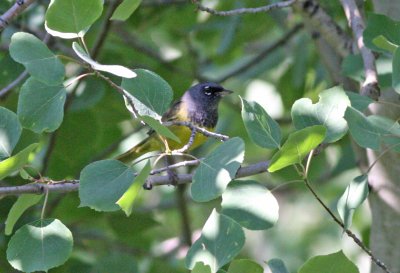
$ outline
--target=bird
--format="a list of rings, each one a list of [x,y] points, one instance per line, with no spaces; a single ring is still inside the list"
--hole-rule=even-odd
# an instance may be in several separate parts
[[[172,105],[161,118],[162,122],[180,121],[185,122],[189,122],[194,125],[205,129],[212,132],[216,127],[218,119],[218,106],[222,97],[234,92],[229,90],[216,83],[210,82],[203,82],[190,87],[183,95],[183,96]],[[180,139],[180,143],[170,139],[166,139],[167,143],[164,143],[162,138],[153,131],[150,131],[148,137],[126,152],[116,157],[116,159],[124,163],[130,162],[144,154],[153,151],[161,151],[167,147],[170,151],[177,149],[188,143],[192,132],[189,127],[177,125],[172,125],[168,128]],[[196,133],[195,137],[189,151],[203,144],[208,138],[200,133]]]

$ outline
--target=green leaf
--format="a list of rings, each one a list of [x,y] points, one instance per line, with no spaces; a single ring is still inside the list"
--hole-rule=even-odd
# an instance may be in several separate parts
[[[201,262],[197,262],[194,267],[192,271],[190,272],[193,273],[211,273],[211,269],[210,266],[206,265],[205,264]]]
[[[279,206],[277,201],[267,188],[255,181],[249,180],[246,181],[240,180],[230,182],[228,187],[222,195],[221,213],[233,219],[243,227],[253,230],[261,230],[270,228],[277,222],[279,215]]]
[[[387,48],[386,44],[383,48],[376,45],[376,39],[383,39],[377,37],[383,36],[388,43],[396,45],[400,45],[400,22],[395,21],[385,15],[369,13],[367,20],[367,26],[363,33],[363,39],[366,46],[371,49],[378,52],[387,53]]]
[[[17,221],[26,210],[30,207],[36,204],[41,200],[42,196],[43,195],[31,194],[24,194],[20,196],[19,196],[17,200],[13,205],[10,210],[8,214],[7,219],[5,223],[5,235],[11,235],[15,224]]]
[[[145,115],[150,116],[156,119],[160,119],[162,115],[166,112],[169,107],[172,100],[173,93],[172,89],[166,81],[153,72],[143,69],[134,69],[138,77],[130,79],[123,78],[122,83],[122,87],[133,97],[131,97],[136,108],[140,115]]]
[[[323,143],[330,143],[338,141],[341,138],[347,133],[347,125],[346,121],[343,117],[347,106],[349,106],[350,102],[346,94],[341,87],[334,87],[330,89],[322,91],[319,96],[320,98],[319,102],[313,105],[311,99],[303,98],[298,100],[293,104],[291,112],[292,117],[295,128],[299,130],[314,125],[324,125],[327,129],[326,137]]]
[[[137,76],[136,73],[129,69],[123,66],[119,65],[104,65],[100,64],[92,59],[78,43],[74,42],[73,41],[72,47],[75,52],[78,56],[80,58],[90,65],[94,70],[107,72],[120,77],[127,78],[133,78]]]
[[[238,169],[244,158],[244,143],[242,139],[235,137],[225,142],[219,146],[206,157],[200,164],[196,170],[193,178],[193,182],[191,186],[191,194],[194,200],[200,202],[204,202],[209,201],[218,197],[224,192],[228,184],[235,176]]]
[[[22,227],[15,233],[9,242],[7,250],[7,259],[12,266],[16,269],[26,272],[43,271],[47,271],[64,263],[68,258],[72,251],[73,241],[72,234],[68,228],[57,219],[46,219],[44,220],[38,220]]]
[[[374,100],[373,100],[367,96],[364,96],[354,92],[346,92],[347,95],[351,103],[351,107],[355,108],[357,110],[362,112],[362,111],[366,110],[369,105],[370,104],[374,102]]]
[[[53,30],[64,33],[74,33],[78,34],[79,32],[84,30],[92,25],[100,16],[102,12],[103,8],[103,0],[87,0],[83,1],[79,0],[53,0],[49,6],[45,18],[47,27]]]
[[[214,209],[204,226],[200,237],[192,246],[189,250],[186,257],[186,265],[189,269],[193,269],[196,263],[201,262],[211,267],[211,272],[215,273],[220,268],[232,260],[239,253],[243,246],[245,241],[244,233],[240,225],[227,216],[220,215]]]
[[[246,259],[241,259],[237,260],[233,260],[230,264],[228,271],[230,273],[242,273],[246,272],[257,273],[262,273],[264,272],[263,267],[256,263],[256,262]]]
[[[17,114],[23,127],[31,130],[36,133],[47,132],[51,132],[57,129],[61,125],[64,114],[64,106],[66,98],[66,89],[61,85],[50,86],[40,82],[33,78],[29,78],[24,84],[21,89],[19,97]]]
[[[263,108],[263,107],[256,102],[249,102],[241,98],[242,104],[242,118],[247,131],[252,140],[258,145],[265,148],[279,148],[281,140],[281,134],[279,126],[276,121],[273,120]]]
[[[132,213],[133,205],[139,191],[142,187],[142,186],[145,182],[151,170],[151,166],[150,161],[147,161],[146,165],[144,166],[140,172],[136,177],[133,182],[125,193],[119,199],[116,203],[125,213],[128,217]]]
[[[11,37],[10,52],[11,57],[17,62],[25,66],[30,75],[39,81],[49,85],[58,85],[63,82],[65,71],[63,65],[56,55],[53,54],[43,42],[30,33],[18,32]]]
[[[371,115],[367,117],[368,121],[377,129],[380,135],[381,142],[385,143],[388,146],[390,146],[390,149],[397,152],[400,152],[400,126],[398,122],[390,119],[389,118],[377,115]]]
[[[82,111],[94,107],[104,98],[106,89],[103,81],[99,81],[98,79],[94,78],[88,78],[85,80],[80,82],[76,93],[68,110],[71,111]]]
[[[267,263],[271,271],[271,273],[289,273],[289,272],[286,267],[283,261],[279,259],[272,259],[267,262]]]
[[[309,152],[317,147],[324,140],[326,133],[326,128],[321,125],[315,125],[295,132],[289,135],[287,140],[279,151],[272,157],[268,171],[270,172],[274,172],[288,166],[300,163]]]
[[[348,123],[350,133],[356,143],[362,147],[377,150],[379,149],[380,139],[380,135],[377,128],[360,112],[355,109],[351,107],[348,107],[345,113],[345,118]]]
[[[392,77],[392,86],[396,92],[400,94],[400,48],[397,48],[394,53],[392,66],[393,70]],[[400,32],[400,28],[399,26],[399,30]]]
[[[38,144],[39,143],[35,143],[30,145],[15,155],[7,159],[0,162],[0,180],[8,176],[22,168],[28,161],[30,153],[35,149],[37,148]]]
[[[163,125],[157,120],[149,116],[140,116],[140,120],[141,119],[148,125],[153,129],[159,134],[175,141],[179,143],[181,143],[181,142],[180,138],[175,135],[169,128]]]
[[[326,272],[329,267],[329,273],[359,273],[359,271],[355,264],[350,261],[343,253],[342,250],[338,252],[327,255],[322,255],[313,257],[310,259],[300,268],[299,273],[307,273]]]
[[[390,42],[387,38],[382,35],[379,35],[372,40],[373,44],[379,48],[380,48],[393,54],[394,52],[398,47],[398,45],[396,45]]]
[[[81,201],[80,206],[81,207],[87,206],[98,211],[114,211],[120,208],[116,203],[127,190],[134,180],[135,179],[135,175],[131,168],[123,164],[119,161],[111,159],[91,163],[83,169],[80,175],[80,181],[79,196]]]
[[[124,21],[128,19],[139,6],[140,5],[142,0],[124,0],[117,8],[114,12],[110,20],[120,20]]]
[[[3,107],[0,107],[0,161],[6,158],[11,156],[12,152],[16,145],[21,135],[22,129],[17,116],[15,113]]]
[[[337,209],[341,218],[343,221],[346,229],[350,227],[352,222],[352,218],[355,210],[365,201],[368,196],[369,192],[368,181],[368,174],[364,174],[354,178],[350,183],[343,194],[340,198],[337,205]]]
[[[107,253],[105,256],[99,257],[94,266],[92,270],[87,272],[106,273],[136,273],[140,272],[138,268],[138,264],[134,256],[125,252],[113,250],[111,253]]]

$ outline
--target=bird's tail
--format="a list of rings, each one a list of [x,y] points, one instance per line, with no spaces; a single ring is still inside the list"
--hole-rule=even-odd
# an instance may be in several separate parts
[[[147,153],[152,151],[161,150],[163,146],[161,144],[160,140],[159,140],[153,136],[150,136],[126,152],[116,157],[116,159],[124,163],[129,163],[136,159],[137,158]]]

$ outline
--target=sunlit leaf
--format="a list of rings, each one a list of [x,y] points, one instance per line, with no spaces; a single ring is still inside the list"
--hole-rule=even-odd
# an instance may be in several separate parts
[[[64,106],[66,98],[66,89],[61,85],[50,86],[40,82],[33,78],[29,78],[24,84],[21,89],[18,102],[18,109],[17,111],[19,119],[23,127],[31,130],[37,133],[46,132],[51,132],[57,129],[61,125],[64,115]]]
[[[258,145],[265,148],[276,148],[280,147],[281,138],[281,134],[279,126],[257,102],[249,102],[241,98],[242,104],[242,117],[247,131],[252,140]]]
[[[326,255],[315,256],[310,259],[300,268],[299,273],[307,273],[326,272],[328,268],[330,273],[359,273],[359,271],[355,264],[348,259],[343,253],[342,250],[338,252]]]
[[[125,213],[128,217],[132,213],[133,205],[139,191],[142,187],[142,186],[145,182],[151,170],[151,166],[150,161],[147,161],[146,165],[144,166],[140,172],[135,178],[133,182],[128,189],[119,199],[116,203]]]
[[[39,143],[35,143],[30,145],[15,155],[0,162],[0,179],[2,179],[8,176],[22,168],[28,161],[30,153],[35,149],[37,148],[38,144]]]
[[[26,210],[40,201],[42,197],[42,195],[32,194],[24,194],[20,196],[19,196],[16,202],[14,203],[9,212],[5,223],[5,235],[11,235],[15,224],[17,221]]]
[[[288,166],[296,164],[301,162],[308,153],[322,143],[325,137],[326,132],[326,128],[321,125],[315,125],[295,132],[289,135],[287,140],[279,151],[272,157],[268,170],[270,172],[274,172]]]
[[[192,271],[190,272],[193,273],[211,273],[211,269],[209,265],[205,265],[205,264],[201,262],[197,262],[194,267]]]
[[[148,125],[153,129],[159,134],[175,141],[179,143],[181,142],[180,138],[175,135],[169,128],[163,125],[157,120],[149,116],[141,116],[140,119],[141,119]]]
[[[79,196],[81,201],[80,206],[82,207],[87,206],[99,211],[114,211],[120,208],[116,203],[127,190],[134,180],[135,176],[133,170],[119,161],[111,159],[105,160],[94,162],[86,166],[82,171],[80,175],[80,181]]]
[[[345,228],[349,228],[351,225],[354,212],[366,199],[369,193],[368,180],[368,175],[364,174],[354,178],[347,187],[345,191],[338,201],[337,208],[340,216],[343,221]]]
[[[140,5],[142,0],[124,0],[117,8],[110,19],[113,20],[120,20],[124,21],[128,19],[132,14],[139,6]]]
[[[103,8],[103,0],[87,0],[83,1],[79,0],[53,0],[49,6],[46,13],[46,23],[47,27],[51,29],[59,32],[68,33],[78,33],[83,30],[92,25],[100,16],[102,12]]]
[[[347,121],[343,118],[346,108],[351,104],[345,92],[339,87],[334,87],[330,89],[322,91],[319,96],[320,98],[319,102],[313,105],[311,99],[303,98],[295,102],[292,107],[291,113],[294,125],[298,129],[302,129],[314,125],[324,125],[327,129],[326,136],[324,142],[327,143],[331,143],[336,141],[343,137],[347,132]]]
[[[7,250],[7,259],[12,266],[17,269],[26,272],[45,271],[65,263],[72,251],[73,240],[71,231],[62,223],[56,219],[46,219],[44,220],[38,220],[22,227],[13,235],[9,242]]]
[[[212,273],[217,272],[219,268],[231,261],[237,255],[244,245],[245,237],[241,226],[230,218],[226,216],[218,214],[214,209],[202,230],[201,236],[192,246],[189,250],[186,257],[186,265],[189,269],[193,269],[196,263],[202,262],[206,265],[209,265]]]
[[[204,202],[209,201],[218,197],[223,193],[229,183],[235,176],[237,171],[244,159],[244,143],[242,139],[236,137],[227,141],[220,145],[203,159],[196,170],[193,178],[193,182],[191,186],[191,194],[194,200],[200,202]]]
[[[385,36],[381,35],[379,35],[372,40],[373,44],[379,48],[380,48],[393,54],[398,47],[398,45],[396,45],[390,42]]]
[[[83,60],[87,63],[95,70],[107,72],[123,78],[132,78],[136,77],[136,73],[129,69],[123,66],[119,65],[106,65],[100,64],[92,59],[78,43],[74,42],[73,41],[72,47],[76,54]]]
[[[256,262],[246,259],[241,259],[237,260],[233,260],[230,264],[228,271],[230,273],[242,273],[246,272],[257,273],[262,273],[264,272],[263,267],[256,263]]]
[[[3,107],[0,107],[0,161],[5,158],[10,157],[12,152],[18,141],[21,135],[22,129],[17,116],[15,113]]]
[[[253,230],[261,230],[270,228],[277,222],[279,215],[279,208],[277,200],[275,198],[266,187],[255,181],[249,180],[245,181],[241,180],[237,180],[230,183],[226,191],[222,194],[221,213],[233,219],[244,227]]]
[[[56,55],[53,54],[43,42],[30,33],[18,32],[11,37],[10,50],[10,54],[15,61],[25,66],[30,75],[39,81],[49,85],[57,85],[61,84],[64,78],[65,71],[63,65]]]
[[[363,33],[363,39],[366,46],[375,51],[387,53],[387,48],[386,44],[383,48],[377,45],[376,44],[376,38],[382,36],[388,43],[396,45],[400,45],[400,31],[399,33],[400,26],[400,22],[392,20],[392,19],[384,15],[380,14],[369,13],[367,19],[367,25]]]

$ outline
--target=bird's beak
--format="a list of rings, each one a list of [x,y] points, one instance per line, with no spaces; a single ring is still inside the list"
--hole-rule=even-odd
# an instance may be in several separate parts
[[[218,94],[222,97],[233,93],[233,91],[225,89],[223,89],[223,90],[218,92]]]

